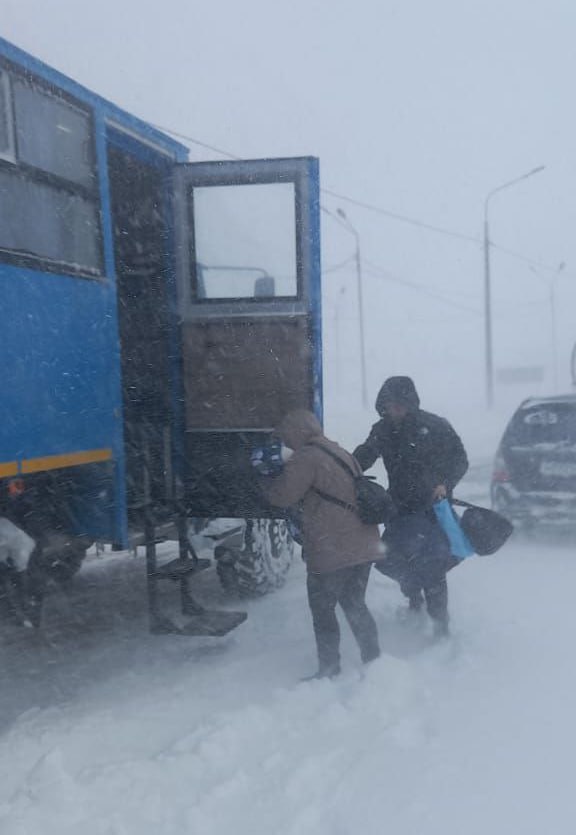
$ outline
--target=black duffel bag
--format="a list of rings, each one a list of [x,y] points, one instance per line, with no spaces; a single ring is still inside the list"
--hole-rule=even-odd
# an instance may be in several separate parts
[[[466,508],[460,518],[460,524],[463,531],[469,540],[476,554],[481,556],[493,554],[503,546],[514,530],[512,523],[505,517],[493,510],[480,507],[458,499],[451,499],[451,504]]]

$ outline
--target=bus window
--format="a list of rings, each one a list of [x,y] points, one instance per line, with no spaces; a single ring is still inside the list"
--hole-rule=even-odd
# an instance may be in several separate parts
[[[93,162],[90,158],[91,142],[89,114],[15,78],[12,85],[19,161],[90,189],[94,186],[95,173]]]
[[[66,99],[3,69],[0,73],[0,258],[9,262],[51,270],[58,269],[88,275],[100,275],[102,267],[98,188],[90,114]]]
[[[68,265],[75,265],[98,273],[100,258],[98,239],[98,218],[96,205],[80,196],[21,175],[18,171],[0,170],[0,248]]]
[[[0,68],[0,159],[13,159],[14,147],[14,142],[12,121],[11,104],[9,94],[9,82],[7,73]]]
[[[196,187],[192,190],[194,229],[196,288],[195,297],[200,300],[237,299],[272,297],[295,298],[298,294],[296,256],[296,229],[294,183],[268,183],[244,185]]]

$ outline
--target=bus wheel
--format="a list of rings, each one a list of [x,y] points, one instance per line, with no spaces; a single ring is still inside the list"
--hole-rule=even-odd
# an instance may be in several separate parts
[[[239,552],[222,553],[217,556],[217,569],[221,584],[225,590],[244,596],[256,596],[268,593],[280,587],[284,583],[294,555],[294,542],[291,537],[285,520],[256,519],[247,521],[244,548]]]

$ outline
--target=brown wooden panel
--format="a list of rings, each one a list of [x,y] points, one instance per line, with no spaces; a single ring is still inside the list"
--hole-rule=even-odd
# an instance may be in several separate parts
[[[186,422],[188,430],[229,430],[270,428],[276,426],[283,416],[293,408],[310,408],[312,403],[312,359],[308,319],[304,317],[288,317],[284,319],[218,320],[187,322],[183,325],[184,359],[186,403]]]

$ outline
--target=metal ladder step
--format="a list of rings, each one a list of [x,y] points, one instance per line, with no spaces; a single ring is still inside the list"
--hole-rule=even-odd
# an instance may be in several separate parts
[[[151,627],[151,633],[158,635],[174,634],[183,636],[214,637],[222,637],[237,627],[247,619],[247,613],[240,611],[214,610],[204,610],[196,614],[188,616],[187,622],[179,626],[166,617],[158,618],[153,621]]]
[[[189,575],[208,569],[212,564],[211,560],[207,558],[196,558],[194,559],[178,557],[157,567],[153,575],[159,579],[166,579],[176,581],[181,579]]]

